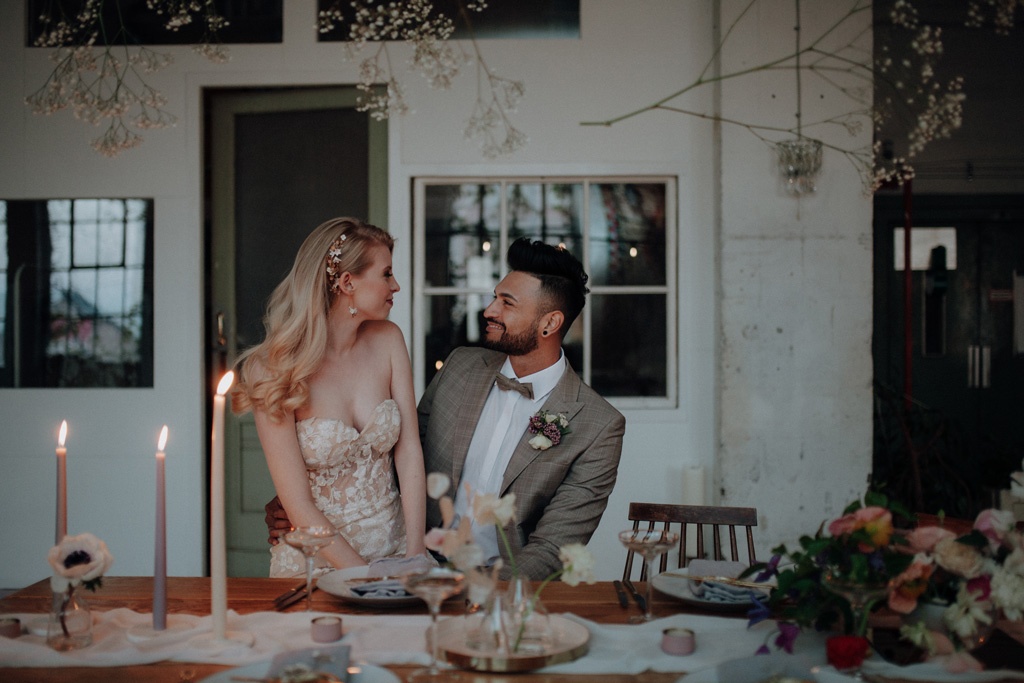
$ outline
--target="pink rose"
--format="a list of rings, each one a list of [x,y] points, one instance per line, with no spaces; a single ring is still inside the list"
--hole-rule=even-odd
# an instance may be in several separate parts
[[[909,614],[917,605],[918,598],[924,593],[928,586],[929,579],[934,571],[934,566],[930,560],[921,557],[916,559],[911,565],[892,581],[888,598],[888,605],[893,611],[903,614]]]
[[[860,525],[868,534],[874,547],[878,548],[888,545],[894,530],[890,511],[882,507],[872,506],[857,510],[854,514]]]
[[[837,537],[849,534],[859,528],[853,514],[847,514],[842,517],[837,519],[830,523],[828,529],[831,536]]]
[[[942,527],[930,526],[926,526],[917,528],[908,533],[906,537],[910,547],[915,553],[929,553],[933,552],[936,545],[939,541],[949,538],[954,538],[957,536],[951,531]]]
[[[986,509],[979,514],[974,523],[974,528],[987,537],[992,550],[997,549],[1003,542],[1009,532],[1014,529],[1016,522],[1014,513],[1009,510]]]

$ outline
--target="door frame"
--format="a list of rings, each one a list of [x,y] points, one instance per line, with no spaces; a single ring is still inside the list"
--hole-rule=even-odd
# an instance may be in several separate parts
[[[204,148],[208,171],[204,212],[207,217],[205,232],[207,281],[205,294],[204,381],[201,394],[206,397],[205,421],[208,431],[212,428],[212,397],[223,371],[233,366],[238,355],[236,315],[234,310],[236,274],[234,258],[223,258],[235,254],[235,117],[247,114],[334,109],[356,109],[361,92],[353,86],[331,86],[230,88],[209,89],[204,93],[203,104],[207,127]],[[368,136],[367,221],[377,225],[388,225],[388,123],[368,116]],[[240,476],[228,476],[234,467],[241,471],[241,449],[243,445],[243,424],[252,427],[253,417],[251,413],[237,418],[226,416],[225,443],[225,509],[241,511],[243,504]],[[259,530],[248,528],[250,524],[233,525],[230,514],[227,518],[229,575],[243,575],[231,570],[239,562],[232,559],[243,550],[232,546],[232,537],[245,546],[258,537],[264,542],[263,511],[246,510],[259,518]],[[205,474],[208,485],[210,459],[207,451]],[[208,511],[210,489],[206,484],[204,498]],[[218,324],[218,312],[225,312],[222,329]],[[208,547],[209,519],[204,527]]]

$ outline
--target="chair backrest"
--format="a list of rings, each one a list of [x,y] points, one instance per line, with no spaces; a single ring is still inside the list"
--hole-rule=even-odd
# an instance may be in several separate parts
[[[644,528],[648,530],[660,529],[669,530],[673,524],[679,525],[679,567],[686,567],[691,558],[687,557],[687,540],[690,533],[696,533],[696,557],[705,558],[704,526],[712,527],[713,553],[710,559],[740,561],[737,540],[737,527],[745,527],[748,565],[756,562],[752,529],[757,524],[757,508],[738,507],[700,506],[630,502],[628,519],[633,522],[633,530]],[[627,551],[623,580],[630,579],[634,558],[634,551]],[[722,531],[724,527],[728,532],[730,557],[724,557],[722,545]],[[667,569],[668,554],[661,556],[659,572]],[[641,568],[640,581],[646,580],[646,566],[640,558]]]

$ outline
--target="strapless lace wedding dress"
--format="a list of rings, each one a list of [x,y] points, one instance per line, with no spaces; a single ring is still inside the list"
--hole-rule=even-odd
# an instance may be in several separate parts
[[[311,490],[315,503],[345,539],[366,562],[379,558],[404,555],[406,547],[404,521],[391,452],[400,434],[400,414],[395,400],[387,399],[375,407],[370,420],[361,432],[337,419],[313,417],[296,422],[297,437],[308,473]],[[271,548],[270,577],[305,577],[305,558],[301,552],[282,542]],[[316,576],[332,569],[318,554]]]

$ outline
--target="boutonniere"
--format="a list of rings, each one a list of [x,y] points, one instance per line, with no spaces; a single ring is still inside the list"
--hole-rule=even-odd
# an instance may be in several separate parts
[[[563,436],[571,431],[569,427],[569,421],[566,415],[562,413],[555,413],[542,409],[530,418],[528,432],[537,435],[528,441],[532,448],[542,451],[559,444]]]

